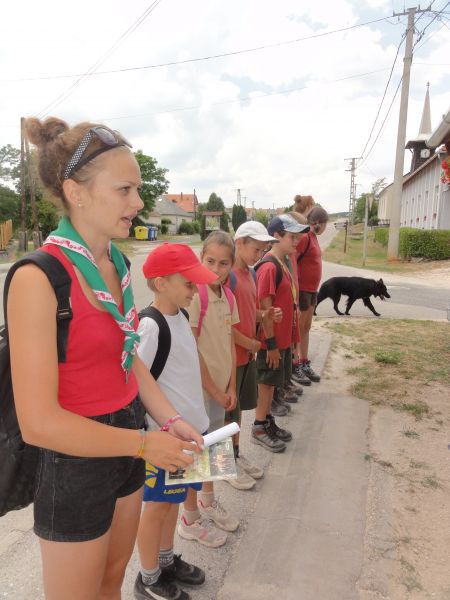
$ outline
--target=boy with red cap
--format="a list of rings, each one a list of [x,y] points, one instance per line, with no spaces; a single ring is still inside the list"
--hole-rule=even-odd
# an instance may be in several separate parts
[[[196,290],[195,284],[210,284],[218,277],[202,265],[190,247],[186,245],[164,243],[149,254],[143,266],[143,272],[149,288],[154,294],[154,303],[143,311],[138,330],[140,337],[138,355],[158,380],[158,384],[164,392],[179,415],[200,432],[207,432],[209,421],[204,405],[199,361],[196,342],[184,310],[189,306]],[[178,516],[178,506],[185,500],[189,485],[165,486],[165,472],[147,463],[144,493],[144,505],[137,538],[141,564],[141,570],[137,577],[134,590],[136,598],[145,599],[167,598],[181,600],[189,600],[190,596],[179,587],[179,583],[197,585],[204,582],[205,574],[201,569],[184,561],[173,553],[174,534]],[[227,536],[209,524],[204,525],[200,519],[196,526],[203,530],[204,540],[209,546],[216,547],[225,543]],[[148,415],[147,420],[150,428],[158,428]],[[165,356],[161,358],[162,343],[167,350]],[[202,484],[192,484],[198,490]]]

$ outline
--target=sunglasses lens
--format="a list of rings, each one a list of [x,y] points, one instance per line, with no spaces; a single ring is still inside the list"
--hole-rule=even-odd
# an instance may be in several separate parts
[[[118,141],[113,132],[105,128],[101,127],[96,127],[98,128],[94,128],[94,131],[97,136],[101,141],[103,143],[109,146],[117,145]]]

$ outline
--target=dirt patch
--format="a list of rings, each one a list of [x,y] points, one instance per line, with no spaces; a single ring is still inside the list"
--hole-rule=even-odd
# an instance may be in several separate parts
[[[408,321],[374,321],[353,319],[347,323],[317,322],[318,326],[333,330],[334,339],[325,375],[335,386],[371,402],[371,408],[366,459],[370,464],[370,477],[367,503],[364,565],[358,585],[361,600],[387,599],[392,600],[420,600],[425,599],[450,600],[450,501],[450,451],[448,447],[450,423],[450,323]]]

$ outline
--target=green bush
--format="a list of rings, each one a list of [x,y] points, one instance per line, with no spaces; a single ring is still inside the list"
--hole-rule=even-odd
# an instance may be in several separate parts
[[[375,240],[383,246],[386,247],[388,243],[389,232],[388,228],[381,227],[377,227],[375,230]]]
[[[160,230],[161,232],[161,234],[167,234],[168,232],[168,225],[166,224],[161,224]]]
[[[171,219],[167,218],[162,218],[161,220],[161,224],[163,224],[167,225],[172,224],[172,223]]]
[[[200,232],[200,225],[199,221],[194,220],[193,222],[192,220],[192,225],[196,234],[199,234]]]
[[[178,231],[179,234],[186,234],[191,235],[195,233],[195,230],[193,224],[189,222],[185,221],[183,221],[180,225]]]
[[[411,228],[400,228],[399,252],[401,257],[406,259],[416,257],[421,257],[433,260],[444,260],[450,258],[450,230],[426,230]]]

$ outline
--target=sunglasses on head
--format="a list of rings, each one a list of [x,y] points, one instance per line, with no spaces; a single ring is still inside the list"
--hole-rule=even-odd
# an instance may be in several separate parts
[[[64,172],[64,178],[65,180],[71,177],[73,173],[100,154],[113,148],[126,145],[131,148],[132,146],[127,140],[118,134],[118,132],[111,130],[103,126],[97,126],[89,129],[82,139],[78,147],[69,161]],[[86,149],[93,138],[95,136],[105,145],[83,158],[82,157]]]

